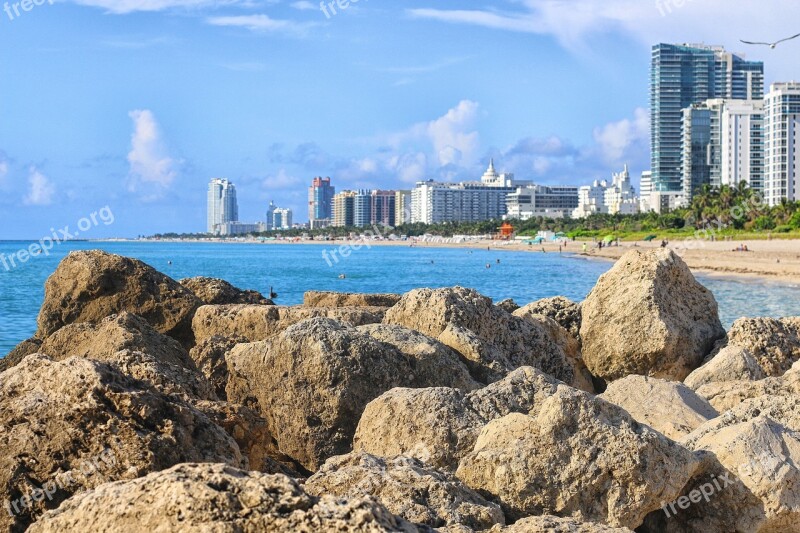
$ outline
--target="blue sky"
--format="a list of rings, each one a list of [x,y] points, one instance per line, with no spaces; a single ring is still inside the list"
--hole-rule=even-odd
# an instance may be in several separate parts
[[[262,220],[269,200],[294,209],[296,220],[306,220],[306,186],[315,175],[331,176],[338,188],[411,188],[417,179],[477,179],[492,156],[498,168],[544,184],[581,184],[607,176],[627,162],[637,175],[648,166],[648,74],[650,46],[657,42],[705,42],[745,51],[738,38],[771,40],[799,32],[800,3],[781,1],[684,0],[681,6],[662,0],[499,0],[491,2],[361,0],[327,18],[316,2],[282,0],[41,0],[42,5],[0,15],[0,239],[38,239],[107,205],[114,211],[115,224],[94,228],[88,237],[131,236],[169,231],[192,232],[205,228],[205,191],[210,177],[227,177],[237,184],[243,221]],[[768,82],[800,79],[797,43],[775,50],[747,48],[748,57],[766,61]]]

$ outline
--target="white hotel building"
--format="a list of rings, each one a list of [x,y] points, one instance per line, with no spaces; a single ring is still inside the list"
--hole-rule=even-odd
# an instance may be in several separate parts
[[[609,185],[608,180],[595,181],[589,186],[583,186],[578,189],[579,201],[577,208],[572,212],[572,217],[577,219],[584,218],[590,215],[599,213],[606,214],[635,214],[639,212],[639,199],[636,194],[636,190],[631,184],[629,171],[626,165],[622,173],[612,175],[612,181]]]
[[[765,98],[765,124],[764,128],[765,158],[764,192],[766,202],[772,206],[780,204],[782,198],[792,201],[800,200],[798,188],[798,152],[800,148],[800,83],[774,83]]]

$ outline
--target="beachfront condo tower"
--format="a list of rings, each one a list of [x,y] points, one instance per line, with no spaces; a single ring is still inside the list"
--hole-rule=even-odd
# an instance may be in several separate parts
[[[235,185],[226,179],[215,179],[210,180],[208,191],[207,208],[207,230],[209,234],[213,234],[218,231],[218,227],[229,223],[238,221],[238,206]]]
[[[743,57],[727,52],[721,47],[701,45],[678,45],[661,43],[652,48],[651,81],[651,154],[653,192],[682,192],[684,188],[682,126],[684,118],[683,110],[711,99],[719,98],[745,100],[756,100],[764,98],[764,69],[763,62],[746,61]]]
[[[308,192],[308,209],[309,225],[310,229],[322,228],[331,224],[333,217],[333,199],[335,195],[335,188],[331,184],[331,178],[314,177]]]
[[[792,201],[800,200],[798,189],[798,152],[800,148],[800,83],[774,83],[765,99],[765,168],[764,189],[766,202],[772,206],[780,204],[783,198]]]

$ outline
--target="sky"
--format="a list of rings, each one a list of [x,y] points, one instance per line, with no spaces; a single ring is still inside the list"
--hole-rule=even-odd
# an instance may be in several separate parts
[[[777,0],[505,0],[474,2],[447,0],[365,0],[322,6],[312,0],[38,0],[26,10],[0,0],[0,213],[0,239],[39,239],[106,208],[115,222],[93,224],[86,238],[129,237],[169,232],[201,232],[205,230],[207,181],[223,176],[236,183],[242,222],[263,221],[269,201],[294,210],[296,221],[307,221],[307,187],[314,176],[330,176],[338,190],[361,188],[410,189],[418,180],[477,180],[493,157],[498,170],[543,184],[587,184],[629,165],[635,177],[649,168],[649,66],[651,45],[661,42],[718,44],[765,62],[767,83],[800,79],[800,39],[773,49],[743,45],[738,39],[773,41],[800,32],[800,2]]]

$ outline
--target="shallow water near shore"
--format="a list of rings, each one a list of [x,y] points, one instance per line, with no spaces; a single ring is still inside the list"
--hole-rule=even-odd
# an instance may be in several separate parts
[[[541,298],[562,295],[576,301],[584,299],[601,275],[613,266],[611,262],[589,261],[568,255],[516,252],[399,246],[362,248],[344,258],[331,253],[339,248],[331,243],[316,245],[275,245],[199,243],[105,242],[101,243],[74,242],[58,246],[49,256],[39,255],[16,267],[7,269],[0,262],[0,358],[19,342],[33,335],[36,329],[36,317],[44,296],[44,283],[71,250],[96,249],[139,259],[175,279],[202,275],[224,279],[241,288],[258,290],[267,295],[271,286],[279,294],[276,303],[283,305],[300,304],[305,291],[314,290],[369,293],[378,292],[402,293],[418,287],[442,287],[459,285],[473,288],[497,301],[512,298],[522,305]],[[739,317],[771,316],[776,317],[800,315],[800,287],[768,281],[723,278],[700,275],[699,280],[714,293],[720,306],[720,314],[726,329]],[[28,245],[22,242],[0,242],[0,253],[8,256]]]

